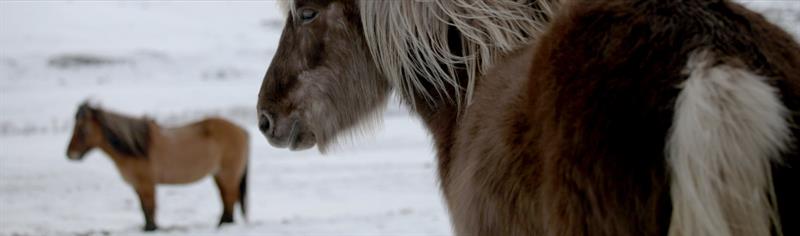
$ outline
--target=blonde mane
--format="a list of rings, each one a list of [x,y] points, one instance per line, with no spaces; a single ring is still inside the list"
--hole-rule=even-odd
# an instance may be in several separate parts
[[[456,102],[460,106],[464,97],[469,104],[476,78],[490,69],[497,57],[527,44],[542,31],[555,6],[556,0],[526,0],[483,1],[479,0],[456,0],[438,1],[432,0],[400,1],[360,0],[358,6],[367,43],[376,65],[405,99],[414,99],[416,93],[421,95],[429,102],[442,99]],[[448,29],[453,26],[462,36],[461,51],[454,51],[448,44]],[[456,69],[465,69],[468,77],[467,88],[462,87],[455,75]],[[296,7],[293,0],[278,1],[284,11],[293,14]],[[436,94],[432,94],[424,85],[431,85]]]
[[[364,31],[370,51],[380,70],[406,99],[413,99],[415,94],[419,94],[430,102],[437,98],[455,101],[459,106],[463,103],[462,98],[466,98],[469,104],[476,79],[491,68],[498,56],[528,43],[543,30],[546,21],[543,16],[550,16],[551,2],[542,0],[536,1],[537,6],[532,6],[524,0],[488,1],[462,0],[434,1],[378,1],[366,0],[358,2]],[[462,36],[461,52],[456,52],[448,46],[448,27],[455,27]],[[462,88],[454,74],[457,69],[466,69],[468,80],[466,88]],[[431,84],[437,94],[432,94],[425,88],[425,84]],[[449,93],[447,87],[455,87],[454,94]],[[535,11],[542,8],[542,12]]]

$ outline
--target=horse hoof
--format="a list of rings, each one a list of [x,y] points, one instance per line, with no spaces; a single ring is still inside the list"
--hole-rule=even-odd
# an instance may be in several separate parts
[[[154,224],[146,224],[143,229],[143,231],[147,232],[151,232],[156,230],[158,227]]]
[[[234,222],[233,218],[234,217],[230,216],[223,215],[220,219],[218,226],[219,227],[220,227],[225,224],[229,224]]]

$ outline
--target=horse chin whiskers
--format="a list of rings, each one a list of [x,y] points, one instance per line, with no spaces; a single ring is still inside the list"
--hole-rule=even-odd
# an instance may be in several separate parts
[[[378,107],[359,118],[357,122],[352,122],[352,125],[348,126],[341,126],[333,124],[330,124],[326,127],[319,127],[320,133],[315,135],[314,139],[319,150],[323,154],[334,152],[343,148],[352,146],[362,140],[367,140],[376,133],[376,131],[382,128],[383,112],[385,109],[386,103],[381,103]]]
[[[71,151],[67,154],[68,159],[75,161],[79,161],[83,159],[82,157],[84,156],[85,152]]]
[[[289,147],[290,150],[295,150],[297,149],[297,145],[299,138],[299,134],[298,136],[299,130],[299,122],[298,120],[294,120],[291,127],[290,134],[288,139]]]
[[[293,151],[299,151],[309,149],[315,146],[318,142],[316,134],[311,130],[310,130],[308,126],[304,126],[300,121],[295,121],[290,132],[289,143],[289,149]]]

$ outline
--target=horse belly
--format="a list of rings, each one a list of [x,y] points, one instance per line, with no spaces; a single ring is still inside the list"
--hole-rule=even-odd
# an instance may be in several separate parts
[[[159,173],[158,178],[158,183],[163,184],[187,184],[198,181],[203,178],[210,173],[214,172],[214,169],[210,169],[208,170],[199,171],[191,170],[187,171],[163,172]]]
[[[186,184],[197,181],[210,174],[214,174],[219,168],[221,156],[213,145],[196,145],[203,148],[183,148],[170,153],[170,155],[166,155],[159,157],[157,170],[158,182],[164,184]]]

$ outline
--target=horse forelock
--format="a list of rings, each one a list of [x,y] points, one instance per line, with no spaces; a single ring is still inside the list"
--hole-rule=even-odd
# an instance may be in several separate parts
[[[103,135],[108,144],[118,152],[126,156],[137,157],[147,157],[150,141],[150,132],[147,118],[132,118],[106,111],[100,110],[96,110],[95,115],[101,129]]]
[[[420,95],[429,102],[444,99],[455,102],[459,107],[465,102],[469,104],[475,81],[481,75],[489,70],[498,56],[516,49],[532,41],[543,29],[556,4],[554,0],[534,0],[486,1],[464,0],[438,1],[387,1],[363,0],[358,3],[365,36],[370,51],[379,69],[402,95],[413,103],[414,95]],[[452,49],[448,43],[448,34],[451,27],[457,29],[461,39],[461,50]],[[468,77],[466,87],[456,79],[456,70],[465,70]],[[432,91],[425,87],[426,85],[433,86]]]

